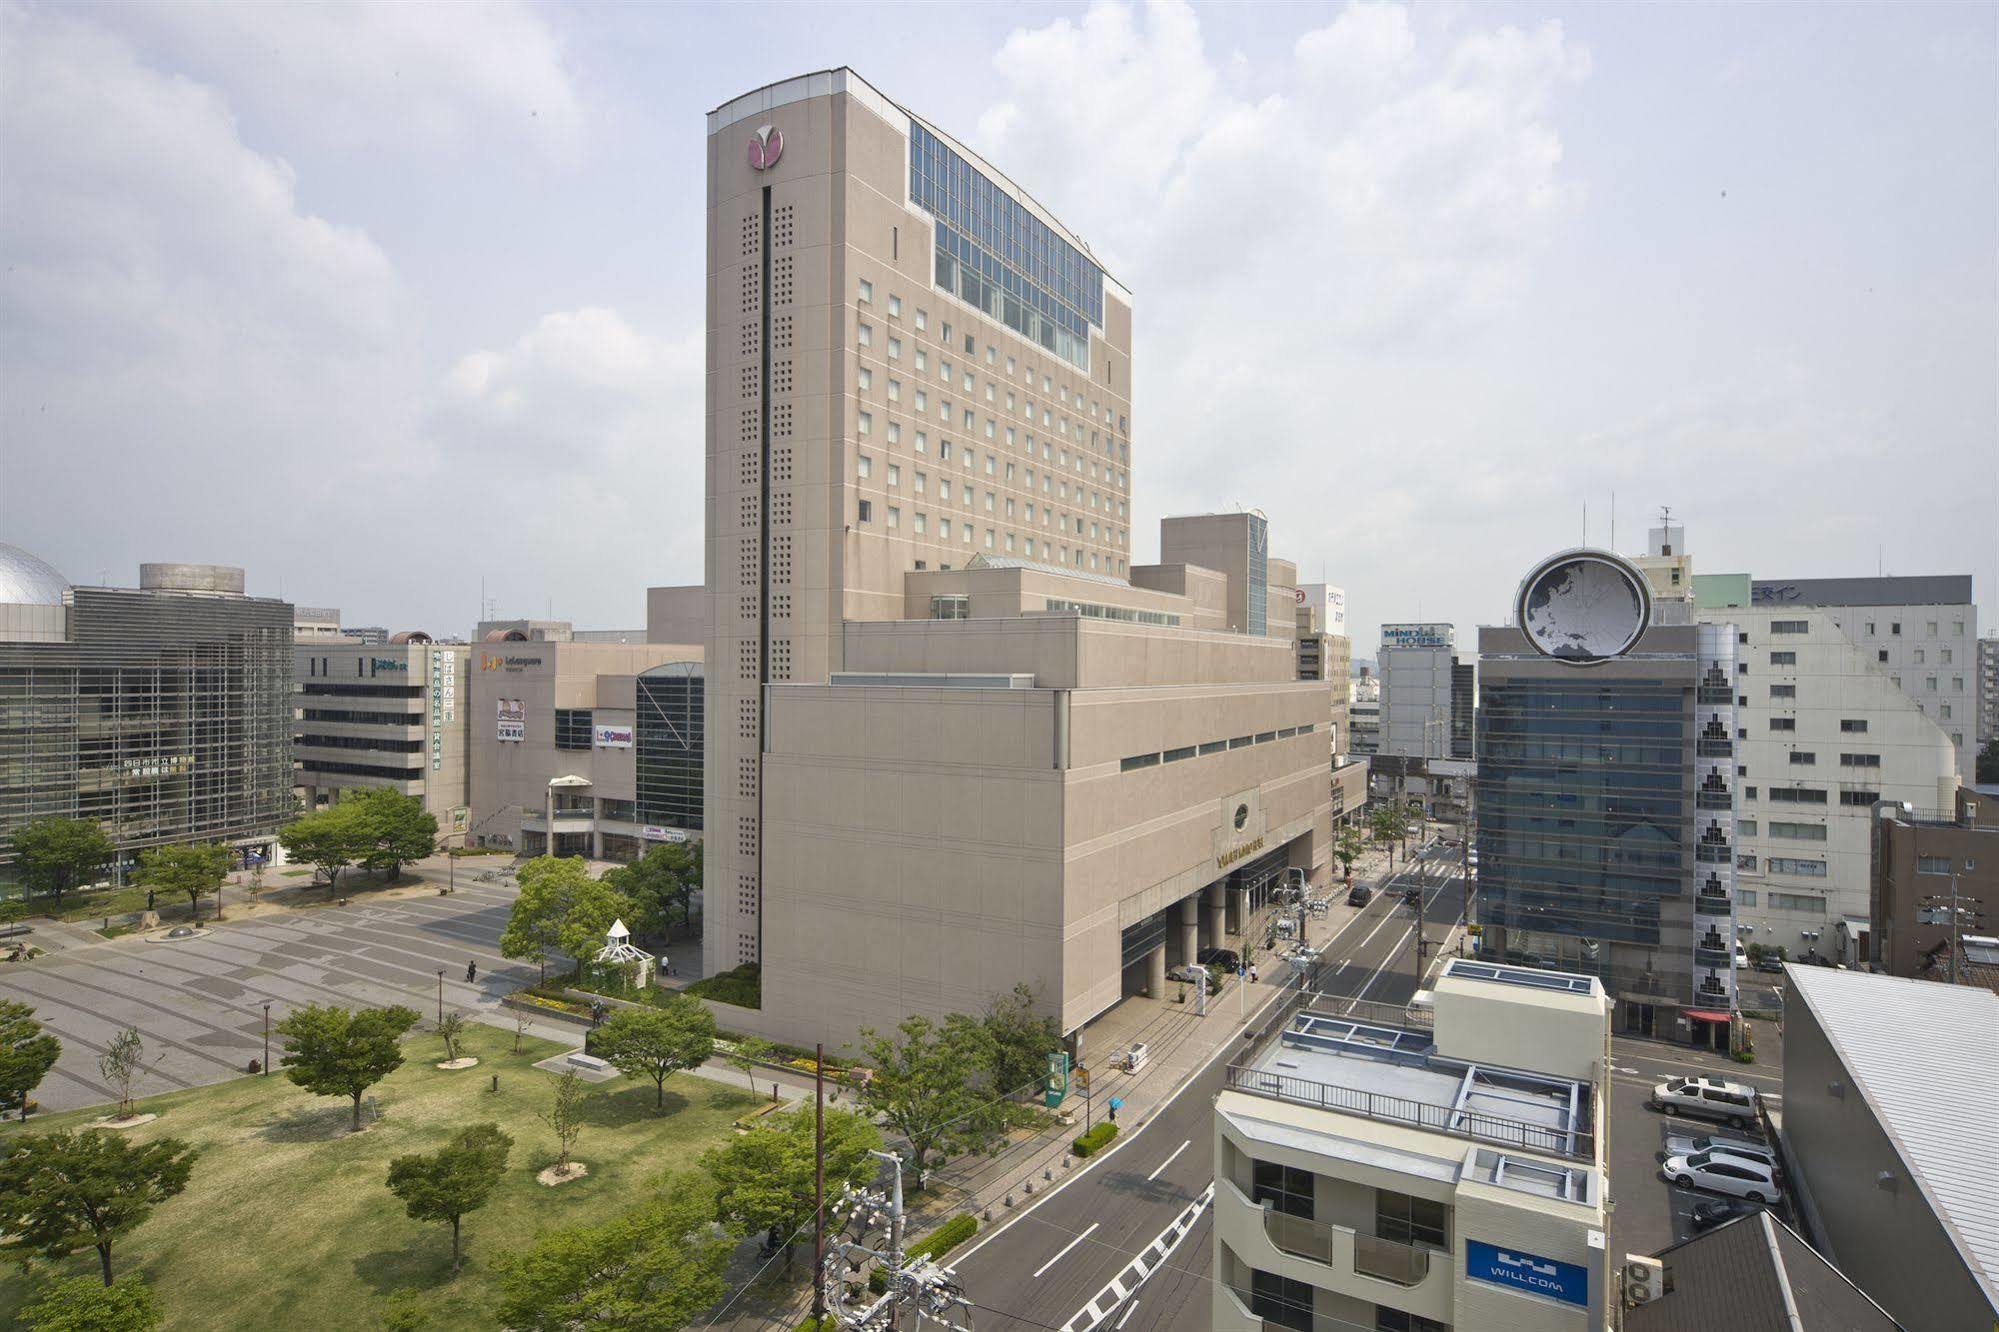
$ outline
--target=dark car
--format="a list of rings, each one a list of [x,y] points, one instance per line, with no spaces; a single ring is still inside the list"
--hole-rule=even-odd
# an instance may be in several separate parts
[[[1233,950],[1221,948],[1208,948],[1200,951],[1197,958],[1202,965],[1219,966],[1233,972],[1240,968],[1240,959],[1238,953]]]
[[[1744,1199],[1726,1198],[1712,1198],[1696,1203],[1691,1210],[1690,1217],[1693,1228],[1697,1233],[1707,1231],[1737,1218],[1750,1215],[1763,1210],[1762,1205]]]
[[[1405,905],[1420,908],[1423,896],[1422,889],[1418,887],[1412,887],[1404,890],[1402,898]]]
[[[1754,964],[1754,969],[1759,972],[1782,974],[1783,969],[1783,960],[1767,954],[1758,958]]]
[[[1364,908],[1371,900],[1374,892],[1367,884],[1354,884],[1347,894],[1347,905]]]

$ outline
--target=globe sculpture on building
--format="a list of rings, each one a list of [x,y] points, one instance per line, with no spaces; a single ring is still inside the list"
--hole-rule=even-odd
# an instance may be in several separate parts
[[[1537,652],[1578,666],[1595,664],[1631,650],[1651,619],[1649,586],[1640,572],[1620,557],[1603,551],[1574,550],[1545,559],[1522,582],[1516,601],[1516,621]]]

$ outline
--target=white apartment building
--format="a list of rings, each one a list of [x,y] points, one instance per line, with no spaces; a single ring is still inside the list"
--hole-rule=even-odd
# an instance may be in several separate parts
[[[1942,634],[1920,649],[1924,633],[1951,627],[1949,612],[1809,607],[1758,600],[1753,606],[1706,607],[1697,612],[1705,623],[1732,622],[1738,631],[1737,711],[1740,800],[1737,824],[1737,926],[1741,942],[1784,947],[1790,957],[1829,956],[1850,964],[1870,958],[1863,939],[1869,929],[1872,809],[1877,801],[1908,802],[1919,817],[1949,817],[1958,785],[1958,751],[1935,707],[1908,693],[1909,670],[1932,671]],[[1923,650],[1927,663],[1912,662],[1916,650]],[[1897,654],[1912,664],[1896,671]]]
[[[1978,716],[1977,739],[1980,748],[1999,737],[1999,637],[1981,638],[1978,643]]]
[[[1481,1332],[1577,1332],[1606,1326],[1606,1118],[1611,1000],[1594,977],[1454,959],[1408,1009],[1305,996],[1273,1037],[1232,1065],[1215,1104],[1213,1327],[1219,1332],[1365,1328]]]

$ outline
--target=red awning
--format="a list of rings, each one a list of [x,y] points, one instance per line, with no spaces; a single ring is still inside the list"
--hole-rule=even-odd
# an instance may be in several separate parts
[[[1725,1023],[1732,1021],[1731,1013],[1717,1011],[1688,1009],[1683,1011],[1683,1016],[1694,1020]]]

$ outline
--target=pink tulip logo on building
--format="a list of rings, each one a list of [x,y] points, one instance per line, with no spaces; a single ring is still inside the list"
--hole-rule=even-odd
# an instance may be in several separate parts
[[[763,171],[775,165],[781,156],[784,148],[784,140],[781,131],[767,125],[757,129],[755,136],[748,146],[748,162],[754,170]]]

